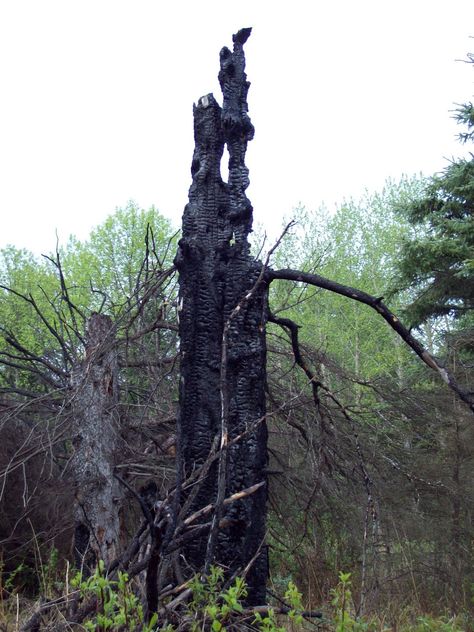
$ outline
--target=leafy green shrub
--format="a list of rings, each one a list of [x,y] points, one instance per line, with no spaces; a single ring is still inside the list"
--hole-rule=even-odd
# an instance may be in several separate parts
[[[128,632],[132,632],[139,629],[143,632],[152,632],[157,629],[156,625],[158,617],[156,613],[147,624],[144,620],[144,615],[142,606],[138,598],[130,589],[128,574],[118,572],[118,581],[112,581],[104,574],[105,566],[101,559],[94,573],[84,581],[80,573],[71,581],[71,585],[78,588],[83,598],[95,596],[97,600],[97,612],[93,618],[83,623],[84,628],[90,632],[106,632],[124,628]]]
[[[244,620],[256,625],[261,632],[285,632],[285,628],[278,625],[275,611],[270,607],[265,613],[246,611],[242,603],[248,592],[244,578],[237,577],[229,587],[223,588],[224,574],[222,568],[213,565],[207,578],[203,580],[197,575],[190,583],[191,599],[177,615],[179,622],[178,628],[196,632],[200,631],[224,632],[228,629],[238,629],[239,623]],[[173,632],[176,628],[169,624],[160,625],[155,613],[149,622],[145,622],[144,611],[139,599],[130,588],[128,574],[119,573],[117,582],[105,577],[103,561],[101,561],[93,575],[84,580],[79,573],[70,583],[80,590],[82,598],[95,597],[97,601],[96,613],[83,623],[83,627],[89,632],[115,632],[119,630],[149,632]],[[292,606],[288,616],[294,624],[299,625],[303,619],[299,613],[302,609],[301,596],[294,583],[289,582],[284,598]]]
[[[375,629],[372,622],[354,618],[351,613],[352,607],[351,578],[351,573],[347,573],[339,572],[339,584],[331,591],[333,597],[331,602],[334,609],[334,625],[335,632],[369,632]]]
[[[232,585],[226,590],[222,590],[223,574],[222,567],[212,566],[206,581],[202,581],[197,575],[190,585],[193,597],[188,606],[188,615],[191,619],[190,631],[206,630],[208,625],[213,632],[219,632],[226,629],[224,625],[233,615],[242,613],[243,609],[241,601],[247,594],[245,582],[242,578],[237,577]]]

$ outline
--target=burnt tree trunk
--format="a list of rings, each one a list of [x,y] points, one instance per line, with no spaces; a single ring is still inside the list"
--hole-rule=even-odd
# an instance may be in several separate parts
[[[113,474],[119,437],[118,410],[118,362],[114,342],[112,321],[110,317],[94,313],[87,322],[85,357],[72,373],[74,425],[73,442],[74,452],[70,466],[75,491],[74,514],[74,554],[76,564],[87,573],[93,569],[99,559],[103,559],[107,565],[118,553],[120,533],[120,513],[122,492]]]
[[[223,94],[223,108],[219,106],[212,94],[202,97],[194,108],[194,127],[195,147],[191,170],[193,180],[183,218],[183,232],[175,262],[180,274],[180,352],[181,360],[180,411],[178,424],[179,466],[186,476],[206,461],[216,436],[226,452],[225,467],[225,496],[266,480],[267,450],[267,432],[264,418],[265,412],[267,289],[265,284],[258,285],[250,300],[244,302],[226,327],[230,314],[254,286],[263,267],[250,256],[248,238],[252,225],[252,206],[245,193],[249,183],[245,159],[247,142],[253,138],[254,130],[248,115],[247,96],[249,85],[246,79],[243,47],[251,29],[243,29],[233,36],[233,53],[227,47],[221,50],[219,79]],[[264,603],[267,577],[267,555],[264,545],[267,491],[265,485],[254,494],[222,510],[220,528],[211,559],[233,572],[242,571],[252,558],[256,558],[247,576],[250,604]],[[196,508],[218,499],[218,466],[214,465],[202,485],[192,507]],[[184,553],[195,569],[202,569],[209,554],[208,542],[203,539],[191,543]],[[221,177],[220,167],[225,144],[229,153],[229,179],[226,184]],[[226,353],[222,356],[222,342],[226,330]],[[231,439],[248,430],[241,440],[233,443]]]

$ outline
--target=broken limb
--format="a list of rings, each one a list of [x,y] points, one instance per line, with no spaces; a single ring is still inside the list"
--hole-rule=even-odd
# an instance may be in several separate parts
[[[378,312],[406,343],[421,359],[424,363],[439,374],[443,380],[474,413],[474,393],[467,392],[459,386],[455,379],[423,346],[388,308],[383,302],[383,297],[375,297],[363,291],[333,281],[319,275],[291,269],[283,269],[281,270],[268,270],[267,277],[269,282],[279,279],[306,283],[338,294],[367,305]]]

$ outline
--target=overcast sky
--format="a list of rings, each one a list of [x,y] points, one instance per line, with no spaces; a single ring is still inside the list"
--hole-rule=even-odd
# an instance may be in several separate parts
[[[231,35],[244,25],[254,27],[246,48],[250,114],[257,133],[248,150],[251,183],[248,194],[255,208],[255,219],[271,229],[300,202],[313,209],[325,202],[330,208],[345,198],[381,188],[386,178],[421,172],[432,174],[462,151],[455,139],[457,128],[449,116],[454,104],[472,99],[474,68],[458,61],[474,48],[474,0],[292,0],[212,1],[140,0],[0,0],[0,171],[0,248],[10,243],[42,253],[54,249],[57,231],[63,243],[71,232],[82,238],[117,207],[132,199],[145,209],[153,204],[178,225],[187,198],[193,142],[192,105],[200,96],[212,91],[221,100],[217,79],[219,48],[232,43]]]

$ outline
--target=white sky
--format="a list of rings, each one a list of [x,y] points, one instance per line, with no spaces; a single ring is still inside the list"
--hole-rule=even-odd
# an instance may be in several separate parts
[[[132,198],[145,209],[153,204],[178,225],[187,197],[193,146],[192,103],[211,90],[221,100],[217,79],[219,50],[241,26],[254,26],[246,47],[250,113],[257,134],[248,151],[251,184],[247,192],[255,208],[254,218],[271,230],[300,202],[313,209],[325,201],[329,208],[346,197],[381,188],[386,178],[421,172],[430,174],[443,168],[446,159],[463,153],[454,137],[458,130],[449,115],[454,103],[472,99],[473,67],[456,61],[474,48],[474,0],[240,0],[236,1],[122,0],[0,0],[0,248],[10,243],[40,252],[54,249],[57,231],[63,243],[71,232],[82,238],[109,214]]]

